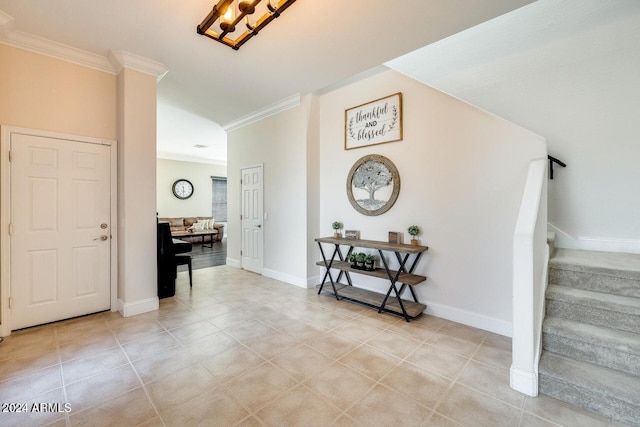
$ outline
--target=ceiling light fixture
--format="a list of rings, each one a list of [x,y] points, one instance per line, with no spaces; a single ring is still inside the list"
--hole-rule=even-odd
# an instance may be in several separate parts
[[[197,33],[208,37],[237,50],[252,37],[254,36],[274,19],[280,16],[283,11],[296,1],[294,0],[275,0],[276,4],[272,5],[270,0],[220,0],[197,28]],[[236,26],[244,19],[247,30],[234,39],[229,34],[236,31]],[[257,18],[252,24],[249,16],[255,13]]]

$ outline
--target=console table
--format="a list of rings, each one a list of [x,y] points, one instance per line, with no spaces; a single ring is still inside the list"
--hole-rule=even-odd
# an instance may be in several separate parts
[[[322,292],[326,283],[330,283],[333,293],[337,300],[345,299],[378,309],[378,313],[387,312],[403,316],[407,322],[418,316],[426,309],[426,305],[419,303],[412,287],[426,280],[427,277],[413,274],[417,264],[424,252],[428,250],[427,246],[396,244],[378,241],[329,237],[315,238],[318,245],[323,259],[315,264],[326,268],[322,281],[318,287],[318,295]],[[370,270],[353,269],[347,259],[355,247],[360,248],[377,250],[383,267]],[[389,287],[386,295],[381,294],[353,286],[351,273],[355,273],[387,280],[389,281]],[[384,256],[384,252],[393,252],[399,264],[399,269],[391,270]],[[333,252],[331,256],[327,257],[322,244],[333,245]],[[401,295],[408,286],[413,301],[402,299]],[[340,271],[335,281],[331,269]],[[348,284],[339,283],[344,275]],[[342,253],[342,247],[348,247],[346,254]],[[402,284],[398,289],[397,283]],[[413,258],[410,264],[407,263]]]

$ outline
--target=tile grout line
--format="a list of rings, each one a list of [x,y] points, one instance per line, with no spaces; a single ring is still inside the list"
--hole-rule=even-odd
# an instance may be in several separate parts
[[[60,348],[58,337],[58,332],[56,327],[53,328],[55,343],[56,341],[56,349],[58,360],[62,389],[63,395],[63,399],[65,403],[69,403],[67,395],[65,379],[64,379],[62,358]],[[71,427],[70,415],[67,411],[65,414],[65,422],[67,427]]]
[[[119,348],[125,356],[128,362],[118,366],[115,368],[118,369],[128,364],[134,372],[140,381],[141,384],[144,385],[140,379],[138,375],[122,345],[116,336],[108,321],[104,320],[104,321],[108,330],[112,335],[118,345],[109,348],[105,350],[104,349],[97,352],[69,360],[68,362],[78,360],[98,354],[104,351],[107,351],[113,348]],[[117,396],[112,397],[103,403],[111,401],[117,398],[138,388],[139,387],[134,387]],[[84,409],[75,413],[74,415],[89,411],[96,408],[100,408],[101,404],[95,406]],[[71,383],[71,385],[85,380],[86,379],[100,375],[100,373],[98,373],[76,381]],[[69,424],[71,421],[71,415],[69,415]],[[65,385],[65,397],[66,395],[66,383]]]
[[[464,371],[471,361],[473,356],[477,353],[482,344],[486,338],[486,334],[480,342],[479,342],[470,357],[462,356],[467,359],[465,363],[458,373],[451,381],[448,386],[447,389],[433,407],[432,411],[432,415],[437,414],[447,419],[451,419],[438,411],[439,408],[451,392],[454,386],[458,384],[458,380]],[[442,329],[442,325],[438,330]]]
[[[138,372],[132,362],[128,353],[124,349],[123,345],[115,334],[110,324],[107,321],[107,326],[114,336],[119,347],[122,352],[125,356],[129,365],[135,374],[142,387],[144,393],[159,419],[164,427],[167,427],[165,422],[149,393],[147,389],[146,385],[142,380]],[[165,327],[158,322],[163,328]],[[126,391],[128,392],[132,390]]]
[[[394,355],[390,355],[400,360],[397,364],[386,373],[378,380],[372,378],[352,368],[340,361],[340,359],[352,352],[356,349],[369,344],[365,344],[383,332],[388,330],[392,325],[390,326],[382,330],[365,342],[362,342],[357,346],[350,350],[342,356],[334,361],[340,363],[344,366],[374,381],[374,383],[364,394],[361,399],[351,404],[343,411],[345,416],[351,418],[346,412],[360,402],[377,386],[381,386],[393,391],[397,392],[381,382],[386,378],[398,367],[404,362],[411,363],[406,359],[426,342],[424,338],[416,348],[407,354],[404,358],[400,358]],[[422,407],[430,411],[429,419],[433,416],[434,408],[429,408],[414,399],[415,402]],[[431,336],[437,332],[443,326],[441,325],[429,336]],[[375,348],[385,353],[389,354],[380,349]],[[399,394],[404,395],[404,392]],[[336,331],[336,333],[340,333]]]

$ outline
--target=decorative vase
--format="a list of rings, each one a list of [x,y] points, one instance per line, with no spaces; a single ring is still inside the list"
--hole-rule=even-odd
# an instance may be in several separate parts
[[[334,238],[341,238],[342,236],[343,235],[339,232],[334,232]]]
[[[374,263],[373,261],[369,263],[365,263],[365,265],[366,269],[370,271],[374,270]]]
[[[417,246],[419,242],[418,241],[417,239],[413,239],[412,237],[411,241],[411,245],[413,245]]]

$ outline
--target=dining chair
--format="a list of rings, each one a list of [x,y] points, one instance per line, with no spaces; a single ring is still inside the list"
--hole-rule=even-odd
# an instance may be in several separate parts
[[[176,267],[180,265],[188,265],[188,269],[189,277],[190,287],[192,287],[192,260],[190,255],[186,254],[178,254],[174,255],[175,259],[175,263]]]

